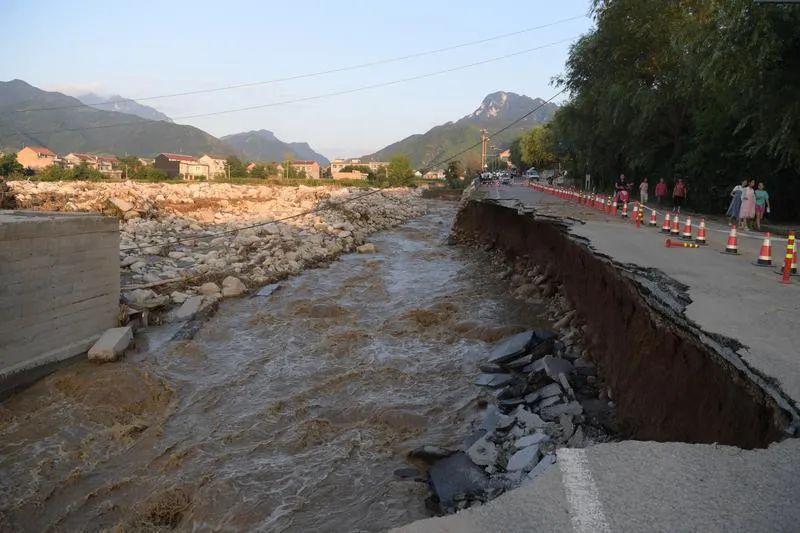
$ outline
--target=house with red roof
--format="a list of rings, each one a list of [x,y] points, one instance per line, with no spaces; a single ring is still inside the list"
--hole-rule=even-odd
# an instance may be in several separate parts
[[[41,170],[52,165],[56,162],[57,154],[46,147],[36,146],[26,146],[17,153],[17,160],[23,167],[30,168],[34,170]]]

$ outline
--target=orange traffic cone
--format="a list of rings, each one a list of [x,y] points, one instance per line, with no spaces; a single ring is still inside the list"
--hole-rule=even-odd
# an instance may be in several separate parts
[[[732,254],[738,254],[738,241],[737,234],[736,225],[732,225],[730,233],[726,244],[725,253]]]
[[[626,201],[623,205],[622,210],[622,214],[620,215],[624,218],[627,218],[628,216],[628,204]]]
[[[614,200],[611,214],[616,217],[618,213],[618,202],[615,200]]]
[[[788,236],[784,265],[782,269],[777,272],[782,275],[781,283],[786,284],[790,283],[790,277],[797,274],[797,253],[795,239],[795,232],[790,232]]]
[[[699,227],[698,234],[695,240],[698,244],[704,245],[707,244],[706,234],[706,230],[704,218],[702,218]]]
[[[672,226],[670,231],[671,235],[678,236],[680,235],[680,226],[679,217],[676,215],[673,219]]]
[[[767,232],[764,237],[757,262],[755,264],[759,266],[772,266],[772,261],[771,238],[769,231]]]
[[[663,233],[668,234],[670,233],[671,223],[670,218],[670,214],[668,211],[665,215],[665,216],[661,231]]]
[[[693,231],[692,226],[691,217],[687,216],[682,234],[681,235],[681,239],[685,241],[691,241],[693,237],[692,235]]]
[[[651,209],[651,215],[649,225],[651,227],[657,227],[658,224],[657,219],[657,214],[655,209]]]

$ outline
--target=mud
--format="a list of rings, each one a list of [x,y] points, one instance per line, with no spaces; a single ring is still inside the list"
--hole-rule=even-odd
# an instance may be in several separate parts
[[[727,360],[712,344],[701,339],[701,333],[682,317],[682,309],[689,301],[683,288],[656,272],[635,272],[593,252],[586,244],[568,236],[565,227],[556,220],[540,221],[495,204],[470,202],[460,212],[454,228],[458,240],[501,250],[510,258],[526,257],[532,265],[539,265],[574,306],[583,328],[584,340],[610,390],[623,432],[633,439],[727,444],[748,448],[763,447],[785,436],[789,420],[773,397]],[[736,343],[726,339],[713,338],[713,344],[723,350]]]
[[[130,530],[382,531],[430,515],[424,504],[427,485],[392,474],[407,465],[406,452],[427,444],[458,447],[471,421],[479,415],[480,391],[472,385],[489,344],[511,332],[531,327],[547,327],[543,305],[512,299],[503,283],[494,278],[482,254],[445,244],[457,206],[432,202],[430,213],[400,228],[372,236],[379,253],[346,255],[326,268],[307,271],[287,281],[274,295],[221,302],[218,313],[188,338],[112,365],[95,366],[84,363],[59,371],[0,405],[0,529],[17,531]]]

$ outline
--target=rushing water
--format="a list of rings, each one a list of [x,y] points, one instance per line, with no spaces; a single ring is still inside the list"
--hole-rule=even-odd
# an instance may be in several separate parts
[[[511,300],[490,274],[481,255],[444,244],[456,206],[432,202],[430,213],[402,227],[373,236],[378,254],[344,256],[326,268],[310,270],[288,281],[273,296],[226,301],[192,340],[170,343],[153,352],[101,367],[82,362],[56,373],[0,405],[0,530],[95,530],[120,526],[125,530],[177,527],[181,530],[378,531],[427,516],[424,500],[428,492],[424,483],[393,477],[393,470],[406,465],[405,452],[423,444],[457,445],[477,412],[478,389],[471,384],[488,343],[535,323],[538,310]]]

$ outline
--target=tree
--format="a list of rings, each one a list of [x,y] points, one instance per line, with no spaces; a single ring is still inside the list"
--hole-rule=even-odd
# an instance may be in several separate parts
[[[510,146],[510,160],[513,165],[519,169],[521,169],[526,166],[523,159],[523,155],[521,143],[521,136],[512,142]]]
[[[232,178],[242,178],[247,177],[247,170],[244,164],[238,157],[234,156],[230,156],[226,159],[229,176]]]
[[[389,186],[395,186],[408,187],[413,185],[414,172],[411,166],[410,160],[407,156],[400,154],[392,157],[388,166],[387,173]]]
[[[250,177],[260,179],[266,179],[269,175],[266,166],[262,164],[255,164],[250,171]]]
[[[447,165],[444,171],[446,181],[449,188],[456,189],[463,188],[464,183],[462,179],[463,173],[463,166],[459,160],[452,160]]]
[[[8,153],[0,156],[0,176],[9,176],[15,173],[22,173],[24,169],[23,165],[17,161],[17,157],[15,153]]]
[[[521,139],[522,161],[529,166],[533,166],[542,168],[551,166],[556,162],[555,147],[553,137],[549,128],[545,126],[537,126],[524,134]]]

